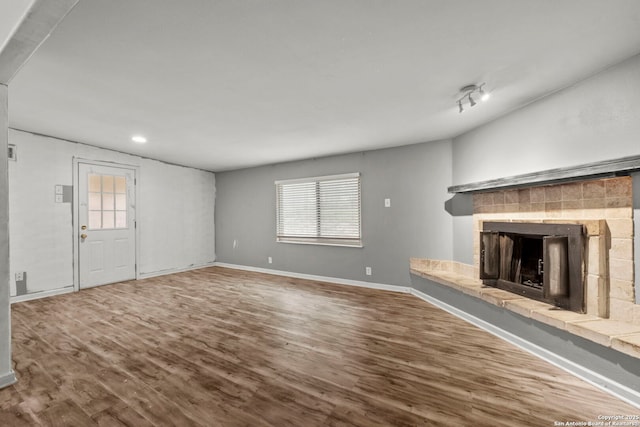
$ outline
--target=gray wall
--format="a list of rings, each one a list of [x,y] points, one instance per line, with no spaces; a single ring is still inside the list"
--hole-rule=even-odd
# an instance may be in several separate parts
[[[452,258],[452,217],[445,210],[445,203],[450,196],[445,189],[451,184],[451,144],[449,140],[430,143],[308,160],[220,173],[216,173],[216,245],[217,261],[233,264],[347,279],[406,286],[410,281],[408,264],[410,256],[448,259]],[[275,239],[275,180],[336,174],[350,172],[362,172],[362,198],[363,248],[356,248],[278,243]],[[384,198],[391,198],[391,208],[384,208]],[[372,267],[372,276],[365,276],[365,266]],[[269,256],[273,257],[273,264],[266,263]]]
[[[0,84],[0,387],[13,380],[11,361],[11,339],[9,289],[9,209],[8,178],[7,147],[8,141],[8,89],[6,85]]]
[[[472,239],[471,231],[473,228],[473,198],[471,194],[456,194],[450,200],[451,212],[453,223],[453,259],[468,264],[473,264],[473,245],[467,243]],[[467,244],[455,244],[455,242],[464,242]]]
[[[640,56],[636,56],[569,88],[565,89],[458,137],[453,140],[452,151],[452,182],[456,185],[544,170],[640,154]],[[454,227],[454,255],[456,260],[468,263],[472,247],[472,223],[457,217]],[[636,245],[636,265],[640,251]],[[634,191],[640,191],[636,185]]]

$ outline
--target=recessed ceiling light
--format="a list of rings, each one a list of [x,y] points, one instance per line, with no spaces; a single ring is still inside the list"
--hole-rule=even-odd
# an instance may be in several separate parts
[[[147,142],[147,138],[141,135],[135,135],[131,137],[131,140],[136,143],[143,144]]]

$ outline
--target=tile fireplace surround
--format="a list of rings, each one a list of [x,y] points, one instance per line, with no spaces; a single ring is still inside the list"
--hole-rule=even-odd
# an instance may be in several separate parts
[[[458,262],[412,258],[410,267],[413,273],[520,314],[638,358],[640,358],[640,305],[635,304],[634,280],[633,203],[632,178],[625,176],[576,182],[473,194],[473,217],[474,265],[462,264]],[[585,228],[585,253],[583,278],[585,285],[586,301],[584,314],[563,310],[548,304],[485,285],[479,279],[479,234],[485,221],[579,224]]]

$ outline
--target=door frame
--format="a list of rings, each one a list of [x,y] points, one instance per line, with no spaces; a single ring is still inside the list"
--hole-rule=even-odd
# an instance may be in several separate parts
[[[79,280],[80,274],[79,251],[79,223],[80,207],[78,202],[79,198],[79,164],[86,164],[96,166],[103,166],[134,170],[135,176],[133,185],[134,187],[135,219],[134,225],[135,229],[135,246],[134,250],[135,258],[134,262],[135,270],[135,279],[139,280],[139,274],[138,261],[140,257],[139,251],[140,247],[138,243],[140,236],[140,232],[137,224],[139,216],[138,193],[138,187],[137,182],[139,178],[140,167],[136,165],[108,161],[88,159],[73,156],[73,197],[72,218],[73,240],[73,286],[75,293],[80,290]]]

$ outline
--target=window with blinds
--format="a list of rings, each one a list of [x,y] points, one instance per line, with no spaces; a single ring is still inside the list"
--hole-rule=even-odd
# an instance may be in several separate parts
[[[359,172],[339,175],[276,181],[277,211],[277,241],[282,242],[321,244],[352,246],[362,247],[361,236],[361,189]]]

